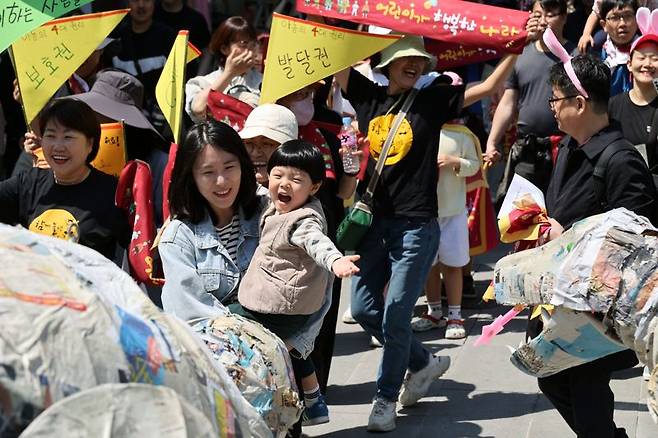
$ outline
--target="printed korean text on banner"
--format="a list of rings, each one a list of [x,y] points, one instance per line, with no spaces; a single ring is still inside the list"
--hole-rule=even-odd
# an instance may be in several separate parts
[[[8,47],[15,41],[23,35],[49,21],[59,17],[90,2],[92,0],[6,0],[0,8],[0,53]]]
[[[273,103],[278,99],[346,68],[354,63],[382,50],[399,39],[400,35],[374,35],[310,22],[274,13],[267,54],[260,103]]]
[[[112,175],[118,178],[127,161],[127,153],[126,148],[124,127],[122,122],[115,122],[111,123],[101,124],[101,134],[99,144],[99,149],[95,159],[90,163],[97,169],[107,174]]]
[[[51,21],[25,35],[12,45],[18,81],[21,93],[26,119],[30,123],[63,83],[68,79],[118,24],[130,10],[121,10],[70,17]]]
[[[475,47],[490,48],[512,53],[520,53],[525,45],[526,34],[525,27],[529,13],[459,0],[359,0],[355,1],[339,0],[335,2],[323,1],[297,0],[297,11],[305,13],[346,20],[364,24],[369,24],[391,29],[404,33],[420,35],[456,45],[453,50],[459,50],[458,45],[471,48]]]
[[[156,98],[159,106],[171,128],[176,141],[180,141],[180,136],[182,125],[182,115],[184,99],[184,93],[185,71],[186,64],[200,56],[201,52],[188,41],[189,37],[189,31],[185,30],[180,30],[178,34],[161,74],[156,87]]]

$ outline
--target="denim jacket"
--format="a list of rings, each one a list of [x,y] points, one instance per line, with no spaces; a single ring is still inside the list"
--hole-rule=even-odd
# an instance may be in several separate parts
[[[246,271],[258,244],[260,213],[255,214],[247,220],[240,209],[239,213],[240,227],[240,234],[238,238],[238,265],[234,263],[221,243],[209,214],[198,225],[187,221],[173,220],[168,224],[162,235],[158,248],[162,262],[166,280],[162,290],[162,302],[165,311],[173,314],[186,321],[198,318],[212,318],[224,315],[229,311],[220,301],[238,290],[239,281]],[[326,273],[330,278],[322,307],[310,317],[303,329],[285,341],[305,358],[312,352],[316,338],[331,304],[333,277],[332,273]],[[263,199],[261,211],[265,209],[267,199]]]
[[[173,220],[165,229],[158,247],[162,262],[166,280],[162,292],[162,301],[164,310],[175,315],[184,320],[188,320],[203,317],[213,317],[225,314],[228,310],[220,303],[237,291],[241,277],[247,269],[258,243],[259,231],[259,214],[255,214],[248,220],[240,209],[239,213],[240,233],[238,239],[237,266],[232,260],[220,240],[209,214],[200,222],[196,224],[187,221]]]

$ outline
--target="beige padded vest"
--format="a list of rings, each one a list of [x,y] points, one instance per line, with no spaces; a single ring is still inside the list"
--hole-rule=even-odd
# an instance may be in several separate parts
[[[294,245],[290,242],[293,226],[302,219],[314,216],[320,219],[323,225],[323,233],[327,233],[327,226],[320,202],[315,197],[304,206],[291,212],[281,215],[275,214],[274,204],[268,207],[261,219],[261,234],[260,241],[245,275],[240,284],[238,298],[243,307],[260,313],[302,315],[312,314],[320,309],[324,301],[329,276],[327,271],[316,263],[314,259],[306,253],[304,249]]]

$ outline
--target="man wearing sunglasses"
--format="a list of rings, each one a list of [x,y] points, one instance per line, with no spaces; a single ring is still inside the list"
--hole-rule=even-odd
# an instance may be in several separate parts
[[[580,55],[570,61],[573,71],[558,63],[550,70],[550,82],[553,94],[548,102],[560,129],[567,134],[560,147],[546,198],[546,206],[551,228],[542,240],[554,240],[578,220],[616,208],[623,207],[648,218],[656,224],[656,195],[651,175],[642,156],[623,136],[618,126],[610,123],[608,115],[608,102],[610,94],[610,69],[600,61],[588,55]],[[633,367],[638,362],[633,351],[624,350],[576,367],[569,368],[551,376],[537,379],[540,388],[578,437],[623,438],[628,436],[623,428],[617,428],[614,422],[614,396],[609,385],[612,371]],[[532,338],[539,334],[539,327],[533,327],[531,322],[528,332]],[[598,163],[605,164],[602,175],[598,177],[594,175]]]

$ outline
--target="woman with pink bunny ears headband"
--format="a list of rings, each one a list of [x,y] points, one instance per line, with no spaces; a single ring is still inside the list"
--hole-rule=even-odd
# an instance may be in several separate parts
[[[632,89],[627,92],[613,97],[609,106],[610,118],[619,122],[625,138],[636,146],[654,173],[658,173],[657,159],[658,155],[658,112],[658,94],[653,81],[658,77],[658,9],[651,12],[646,8],[639,8],[636,15],[636,20],[642,34],[631,46],[630,55],[627,65],[632,77]]]

